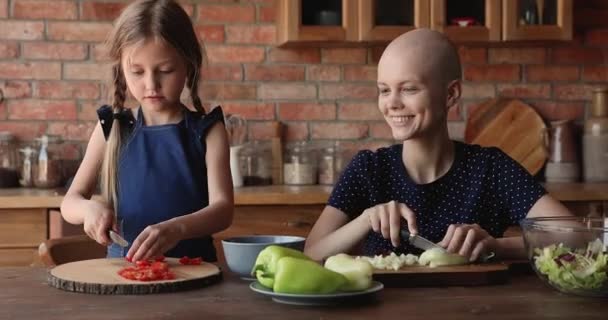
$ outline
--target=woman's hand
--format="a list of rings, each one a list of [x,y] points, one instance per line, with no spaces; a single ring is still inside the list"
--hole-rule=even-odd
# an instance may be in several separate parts
[[[393,246],[397,247],[400,243],[401,217],[407,221],[409,232],[412,234],[418,234],[415,215],[412,210],[405,205],[394,200],[387,203],[377,205],[367,209],[361,214],[367,218],[373,231],[383,234],[381,235],[386,239],[390,239]]]
[[[163,255],[166,252],[174,247],[182,239],[183,227],[171,220],[170,220],[146,227],[133,242],[131,247],[127,254],[127,258],[133,261],[145,260]]]
[[[469,258],[469,261],[475,261],[480,257],[496,250],[497,246],[497,240],[491,236],[477,224],[451,224],[448,228],[443,240],[437,244],[445,248],[446,248],[449,253],[455,253]]]
[[[115,222],[114,220],[115,216],[113,210],[102,203],[94,200],[89,200],[89,206],[85,209],[84,224],[84,231],[88,236],[100,244],[106,246],[112,242],[108,235],[109,229],[115,229]]]

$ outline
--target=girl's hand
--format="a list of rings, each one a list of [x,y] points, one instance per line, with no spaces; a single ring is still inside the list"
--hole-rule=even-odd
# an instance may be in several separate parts
[[[88,236],[100,244],[106,246],[112,242],[108,235],[109,229],[116,229],[114,223],[114,211],[102,203],[94,200],[89,200],[89,207],[85,209],[84,224],[84,231]]]
[[[183,228],[173,221],[170,220],[146,227],[133,242],[131,247],[127,254],[127,258],[133,261],[145,260],[160,256],[175,246],[181,239],[183,232]]]
[[[408,229],[411,234],[418,234],[415,215],[412,210],[405,205],[394,200],[387,203],[377,205],[367,209],[363,213],[364,217],[368,218],[370,226],[373,231],[381,233],[385,239],[391,239],[391,243],[395,247],[399,246],[400,240],[401,218],[403,218],[407,221]]]
[[[497,244],[496,239],[491,236],[477,224],[452,224],[449,227],[443,240],[437,244],[445,248],[451,253],[456,253],[463,256],[468,257],[471,262],[476,260],[483,255],[495,251]]]

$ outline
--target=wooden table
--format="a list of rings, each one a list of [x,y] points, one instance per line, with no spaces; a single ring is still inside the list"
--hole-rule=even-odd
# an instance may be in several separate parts
[[[606,299],[588,298],[564,295],[547,287],[533,275],[513,275],[509,284],[494,286],[434,288],[387,288],[380,292],[375,300],[368,303],[335,307],[299,307],[279,304],[250,290],[247,283],[236,278],[228,272],[224,273],[224,280],[219,284],[198,290],[167,294],[132,296],[102,296],[64,292],[46,285],[46,270],[39,268],[15,267],[0,268],[0,319],[59,319],[63,320],[80,319],[94,320],[141,319],[210,319],[229,318],[262,319],[421,319],[427,320],[468,319],[606,319],[608,304]]]

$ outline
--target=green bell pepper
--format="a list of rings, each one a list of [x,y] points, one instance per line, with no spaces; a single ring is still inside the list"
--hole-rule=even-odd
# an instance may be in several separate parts
[[[293,249],[276,245],[270,245],[263,249],[258,255],[251,273],[252,276],[255,276],[259,283],[266,287],[273,289],[274,285],[275,277],[277,270],[277,264],[280,259],[284,257],[294,257],[299,259],[310,260],[306,255],[300,251]]]
[[[347,278],[348,282],[340,289],[344,291],[358,291],[365,290],[371,287],[372,281],[373,267],[367,260],[357,259],[347,254],[341,253],[327,258],[324,266],[328,269],[342,274]]]
[[[274,279],[274,292],[282,293],[301,294],[326,294],[336,292],[345,285],[348,281],[342,274],[332,271],[311,260],[305,260],[292,257],[284,257],[278,260],[276,272]]]

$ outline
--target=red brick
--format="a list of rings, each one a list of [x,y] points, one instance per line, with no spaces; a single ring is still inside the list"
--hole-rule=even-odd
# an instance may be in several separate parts
[[[6,104],[2,103],[0,103],[0,120],[6,120],[7,116],[7,110]]]
[[[0,42],[0,59],[16,58],[19,54],[19,47],[17,43],[18,42]]]
[[[371,59],[370,63],[374,65],[377,65],[385,49],[385,46],[380,46],[382,47],[373,47],[371,50]]]
[[[245,65],[245,80],[278,81],[297,81],[305,79],[305,68],[302,66],[269,65],[268,65]]]
[[[25,100],[12,100],[7,102],[9,113],[9,119],[14,120],[28,120],[32,119],[39,120],[75,120],[77,113],[77,107],[74,101],[70,100],[43,100],[27,99]]]
[[[203,68],[201,75],[202,81],[213,80],[224,80],[239,81],[243,80],[243,73],[241,65],[208,65]]]
[[[338,111],[338,119],[343,120],[383,120],[384,118],[378,108],[378,104],[375,102],[370,102],[368,103],[345,103],[340,105]]]
[[[461,89],[462,90],[461,94],[461,98],[466,99],[472,99],[493,98],[496,96],[495,87],[493,84],[479,83],[463,83]]]
[[[91,42],[100,42],[106,40],[112,28],[111,23],[101,22],[49,22],[47,28],[47,35],[50,40],[80,41]]]
[[[24,21],[7,20],[3,21],[0,21],[0,39],[21,40],[35,40],[42,39],[44,35],[44,22],[38,21]]]
[[[3,92],[4,98],[8,99],[9,98],[23,98],[32,96],[32,88],[30,82],[24,81],[6,81],[0,88]]]
[[[309,136],[309,131],[307,122],[303,122],[297,121],[299,122],[290,122],[286,124],[285,129],[285,134],[284,136],[287,141],[297,141],[308,140]]]
[[[608,28],[602,28],[604,29],[599,29],[589,30],[586,34],[585,42],[587,45],[594,46],[608,46]]]
[[[271,121],[253,121],[248,123],[248,141],[255,140],[267,140],[273,137],[274,133],[274,129]],[[290,127],[292,127],[291,122],[287,127],[287,133],[289,133]]]
[[[364,66],[344,66],[344,81],[372,81],[377,82],[377,66],[362,65]]]
[[[549,121],[570,119],[575,120],[579,120],[584,118],[585,112],[585,104],[582,102],[579,103],[575,102],[565,102],[545,101],[540,102],[535,102],[534,106],[537,112],[538,111],[542,118]]]
[[[100,96],[100,90],[98,82],[71,81],[46,81],[38,83],[37,97],[43,98],[60,99],[66,99],[70,98],[81,99],[98,99]]]
[[[47,126],[45,122],[39,121],[0,121],[0,131],[8,131],[12,133],[18,140],[25,141],[30,141],[35,138],[39,137],[45,133]]]
[[[280,103],[278,111],[278,119],[288,121],[295,120],[336,120],[336,105],[333,103]]]
[[[61,75],[61,64],[53,62],[27,62],[23,63],[7,62],[0,62],[0,78],[13,79],[60,79]]]
[[[8,17],[8,0],[0,0],[0,18],[4,18]]]
[[[608,67],[606,66],[596,66],[592,67],[590,66],[586,66],[585,68],[584,66],[582,77],[583,81],[601,82],[605,82],[608,81]]]
[[[325,65],[312,65],[307,67],[307,80],[312,81],[339,81],[341,74],[341,70],[339,66]]]
[[[367,48],[328,48],[321,50],[322,57],[322,61],[325,63],[353,64],[362,64],[366,63],[367,59]]]
[[[230,25],[226,27],[226,41],[229,43],[260,44],[271,44],[275,43],[276,39],[276,27],[273,25],[264,25],[260,26],[244,25]]]
[[[545,63],[546,59],[546,49],[542,48],[490,48],[488,53],[489,57],[488,58],[490,63],[497,64],[503,63],[520,64],[541,64]]]
[[[199,22],[204,23],[250,23],[255,21],[255,7],[251,5],[236,5],[204,4],[200,4],[198,10]]]
[[[561,85],[554,85],[554,98],[558,100],[591,100],[593,85],[577,84],[565,84]]]
[[[287,100],[291,99],[298,100],[308,100],[316,98],[317,94],[316,86],[312,84],[302,84],[268,83],[261,83],[259,90],[259,98],[267,100],[280,100],[284,99]]]
[[[320,86],[319,99],[326,99],[330,100],[337,99],[375,99],[377,95],[377,89],[375,84],[328,84]]]
[[[526,66],[526,79],[529,81],[573,81],[579,79],[579,68],[576,66]]]
[[[604,62],[604,58],[603,54],[602,49],[594,48],[572,47],[564,47],[560,48],[556,48],[552,49],[552,62],[558,64],[600,64]]]
[[[62,159],[69,160],[73,160],[68,162],[64,162],[64,173],[68,174],[68,176],[73,176],[78,168],[77,169],[77,165],[81,162],[83,155],[83,150],[87,147],[81,142],[70,142],[64,141],[61,145],[58,151],[58,156]]]
[[[318,63],[321,61],[321,57],[320,50],[317,48],[272,48],[269,53],[269,60],[272,62],[302,63]]]
[[[202,98],[204,100],[225,100],[223,99],[232,100],[256,100],[256,86],[251,84],[227,83],[220,83],[212,82],[210,83],[203,83],[202,88],[203,89]]]
[[[109,65],[102,63],[64,63],[63,74],[63,79],[78,80],[99,80],[106,81],[110,80],[110,75],[111,71]]]
[[[276,21],[276,7],[274,6],[263,6],[265,7],[260,6],[259,8],[258,6],[258,17],[257,21],[260,22],[272,23]]]
[[[246,46],[207,46],[206,49],[209,60],[212,63],[258,63],[263,61],[265,57],[265,53],[264,48],[260,47]]]
[[[474,48],[462,46],[458,48],[458,53],[462,64],[482,64],[487,62],[487,48]]]
[[[77,18],[78,14],[77,7],[77,3],[74,1],[56,0],[52,1],[42,0],[15,0],[13,6],[13,11],[12,16],[21,19],[47,19],[51,20],[55,19],[66,20],[72,20]]]
[[[24,42],[22,46],[22,57],[29,59],[39,59],[62,60],[82,60],[86,58],[88,50],[87,46],[83,44],[71,43],[43,42]]]
[[[220,25],[199,25],[194,28],[199,38],[205,43],[222,43],[225,41],[224,30],[224,26]]]
[[[497,65],[469,65],[465,66],[464,71],[464,79],[468,81],[516,81],[520,80],[520,65],[502,64]]]
[[[123,2],[108,2],[90,1],[81,2],[81,20],[112,20],[116,19],[127,4]]]
[[[359,139],[367,137],[369,129],[367,123],[353,122],[325,123],[317,123],[313,122],[311,125],[311,137],[314,139]]]
[[[375,123],[370,123],[370,136],[371,138],[380,139],[393,139],[393,137],[391,129],[389,125],[385,122],[373,122]]]
[[[94,61],[101,62],[105,62],[109,61],[109,58],[106,45],[100,43],[98,44],[91,44],[91,57]]]
[[[95,101],[81,101],[80,104],[80,109],[78,112],[78,120],[93,120],[96,122],[98,121],[98,117],[96,111],[101,105],[99,102]],[[110,99],[109,101],[108,99],[107,104],[111,103]]]
[[[249,103],[231,102],[227,102],[221,105],[225,114],[237,114],[247,119],[252,120],[275,120],[275,108],[274,104],[270,103],[259,103],[255,102]]]
[[[528,83],[524,84],[499,84],[497,88],[499,96],[503,97],[526,98],[549,98],[551,93],[551,89],[550,85],[546,84],[531,84]]]
[[[47,131],[48,134],[61,136],[65,140],[87,141],[90,137],[96,124],[95,122],[50,122]]]

